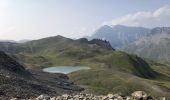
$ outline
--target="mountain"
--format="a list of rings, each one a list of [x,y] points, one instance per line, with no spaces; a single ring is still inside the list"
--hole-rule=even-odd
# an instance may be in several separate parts
[[[83,38],[76,40],[69,39],[62,36],[57,36],[53,37],[50,37],[37,40],[29,41],[25,43],[0,43],[0,49],[9,54],[12,58],[16,60],[25,66],[25,68],[31,70],[31,74],[32,72],[35,78],[40,79],[38,81],[49,86],[50,83],[53,83],[54,86],[49,87],[60,86],[64,86],[60,84],[56,86],[56,84],[53,80],[49,80],[48,75],[41,72],[41,75],[37,75],[35,69],[40,70],[47,67],[56,66],[88,66],[91,68],[88,70],[82,70],[68,74],[71,81],[85,88],[85,92],[93,93],[98,94],[106,94],[111,92],[114,93],[120,92],[123,94],[128,94],[134,91],[139,90],[145,91],[150,94],[156,96],[166,96],[168,97],[170,86],[169,87],[170,73],[166,70],[159,70],[161,66],[161,68],[167,69],[170,67],[165,65],[153,62],[147,61],[137,56],[128,54],[120,51],[118,51],[111,47],[110,43],[106,40],[98,39],[86,40],[88,39]],[[72,88],[76,85],[71,86],[67,87],[72,89],[76,91],[81,90],[81,88]]]
[[[18,59],[18,61],[24,62],[28,67],[37,66],[42,67],[49,66],[58,65],[61,63],[63,63],[62,60],[65,60],[65,65],[70,64],[75,65],[73,64],[79,63],[80,60],[86,58],[99,54],[110,53],[108,52],[114,50],[109,43],[109,42],[96,39],[89,41],[81,42],[84,40],[82,39],[74,40],[60,36],[55,36],[57,37],[51,37],[38,40],[36,40],[24,43],[0,43],[0,50],[1,50],[9,54],[17,59]]]
[[[112,47],[108,41],[103,40],[99,39],[95,39],[88,41],[87,39],[83,38],[76,40],[74,40],[60,36],[55,36],[57,37],[52,37],[41,39],[19,44],[9,43],[0,43],[2,47],[4,52],[6,52],[17,59],[22,63],[23,63],[28,66],[27,67],[27,68],[31,67],[32,68],[41,68],[50,66],[61,65],[74,65],[72,66],[79,65],[84,65],[92,63],[91,61],[98,59],[97,60],[96,64],[102,63],[106,64],[107,67],[114,67],[112,66],[116,64],[117,70],[121,70],[126,72],[135,74],[135,75],[147,78],[154,78],[156,74],[149,66],[146,62],[138,57],[137,57],[116,51]],[[118,59],[121,59],[122,63],[116,63]],[[6,45],[8,45],[8,49],[3,48]],[[135,65],[142,69],[138,70],[138,68]],[[100,56],[100,59],[95,58]],[[39,67],[36,66],[39,65]]]
[[[124,50],[125,51],[129,53],[136,54],[142,57],[148,58],[156,60],[165,61],[170,62],[170,27],[159,27],[152,29],[150,33],[145,37],[142,38],[127,46]]]
[[[30,70],[26,70],[23,65],[22,65],[6,54],[4,52],[0,51],[0,99],[3,100],[8,100],[12,97],[25,98],[35,97],[41,94],[58,95],[64,93],[69,93],[78,92],[82,90],[83,89],[79,87],[68,81],[68,77],[66,75],[60,74],[51,74],[39,71]],[[46,76],[45,78],[43,77]],[[60,84],[57,84],[58,83]],[[66,84],[68,85],[65,85]]]
[[[11,40],[0,40],[0,42],[5,42],[18,43],[22,43],[27,42],[32,40],[24,39],[22,40],[17,40],[19,41]]]
[[[105,25],[96,30],[92,36],[88,38],[91,39],[97,38],[106,40],[110,42],[112,46],[112,47],[117,48],[121,48],[128,45],[129,44],[135,41],[148,34],[150,30],[150,29],[145,28],[141,27],[132,27],[120,25],[111,26]]]
[[[17,43],[24,43],[27,42],[32,40],[24,39],[22,40],[17,41]]]
[[[11,40],[0,40],[0,42],[14,42],[15,43],[17,41]]]

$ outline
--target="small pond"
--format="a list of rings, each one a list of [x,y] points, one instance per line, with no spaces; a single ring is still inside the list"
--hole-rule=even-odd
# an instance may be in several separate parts
[[[43,71],[51,73],[58,73],[69,74],[69,73],[81,70],[86,70],[90,69],[90,67],[78,66],[54,66],[56,67],[52,67],[44,68]]]

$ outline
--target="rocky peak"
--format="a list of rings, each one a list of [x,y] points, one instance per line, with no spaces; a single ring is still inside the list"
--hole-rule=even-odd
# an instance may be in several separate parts
[[[102,33],[107,33],[112,32],[113,28],[111,26],[105,25],[101,27],[97,30],[96,31],[95,33],[99,33],[97,34]]]
[[[116,50],[114,49],[113,49],[109,42],[109,41],[104,40],[100,39],[93,39],[89,41],[87,41],[89,40],[85,38],[81,38],[77,40],[78,42],[82,43],[95,44],[105,49],[112,50]]]
[[[118,29],[124,28],[128,28],[128,26],[120,25],[113,25],[112,28],[120,28]]]
[[[88,39],[84,38],[77,39],[78,42],[84,43],[88,43]]]
[[[89,44],[95,44],[101,46],[103,48],[110,50],[116,50],[114,49],[113,49],[110,43],[108,43],[110,42],[105,40],[99,39],[94,39],[90,41],[89,40]]]

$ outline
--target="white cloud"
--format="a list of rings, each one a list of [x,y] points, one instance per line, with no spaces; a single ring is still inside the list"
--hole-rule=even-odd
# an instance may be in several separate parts
[[[107,24],[115,25],[119,24],[123,25],[132,26],[138,26],[149,27],[153,28],[151,27],[164,26],[170,26],[170,7],[169,5],[165,5],[167,6],[164,6],[152,12],[146,11],[138,12],[133,14],[129,14],[121,17],[119,18],[114,19],[110,22]]]

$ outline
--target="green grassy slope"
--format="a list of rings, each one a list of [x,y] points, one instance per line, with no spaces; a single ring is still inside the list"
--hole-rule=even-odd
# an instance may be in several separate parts
[[[102,56],[94,57],[91,61],[95,62],[99,61],[101,65],[98,65],[94,67],[93,66],[91,70],[84,71],[80,71],[69,74],[69,75],[72,80],[73,81],[86,87],[88,87],[89,91],[93,93],[102,94],[106,94],[111,92],[113,93],[117,93],[118,91],[123,94],[128,94],[132,92],[132,91],[141,90],[145,91],[150,94],[156,96],[154,97],[161,96],[167,96],[168,98],[169,90],[169,80],[170,80],[168,75],[170,75],[169,73],[166,74],[162,72],[158,73],[159,72],[158,68],[154,67],[157,64],[148,64],[145,62],[140,60],[142,60],[142,59],[135,56],[129,55],[125,53],[116,51],[112,53],[111,54]],[[167,68],[165,65],[157,65],[157,67],[162,67]]]
[[[114,51],[110,49],[103,48],[98,45],[94,44],[85,43],[81,43],[78,41],[77,41],[62,37],[63,36],[55,36],[57,37],[53,37],[37,40],[33,41],[22,44],[18,44],[20,45],[20,48],[24,48],[24,50],[15,54],[15,56],[20,60],[18,61],[22,61],[28,65],[31,64],[31,66],[29,67],[40,65],[39,67],[46,67],[58,65],[78,65],[82,63],[85,63],[85,60],[98,55],[102,55],[107,54]]]
[[[45,67],[60,65],[88,66],[92,69],[84,71],[80,71],[69,74],[71,80],[82,86],[86,87],[88,91],[99,94],[106,94],[110,92],[114,92],[115,93],[119,92],[127,94],[135,90],[143,90],[155,96],[163,96],[170,92],[169,72],[165,73],[163,71],[159,73],[158,67],[163,66],[166,70],[168,67],[164,65],[160,65],[155,63],[147,63],[146,61],[139,57],[122,52],[111,50],[113,49],[104,48],[96,44],[87,43],[69,39],[61,36],[57,36],[55,37],[51,37],[33,41],[21,44],[17,44],[18,48],[15,48],[17,52],[13,53],[9,52],[12,56],[22,63],[24,63],[28,68],[37,69],[41,69]]]
[[[167,84],[166,81],[161,81],[161,82],[156,80],[146,79],[140,78],[135,76],[131,74],[123,73],[115,71],[108,69],[91,69],[91,70],[72,73],[69,76],[71,77],[72,81],[78,84],[80,84],[88,89],[87,91],[89,92],[89,91],[96,94],[100,94],[115,93],[129,94],[134,91],[141,90],[146,91],[147,93],[156,97],[164,96],[169,97],[169,87],[164,87],[167,85],[169,85],[169,81]]]

